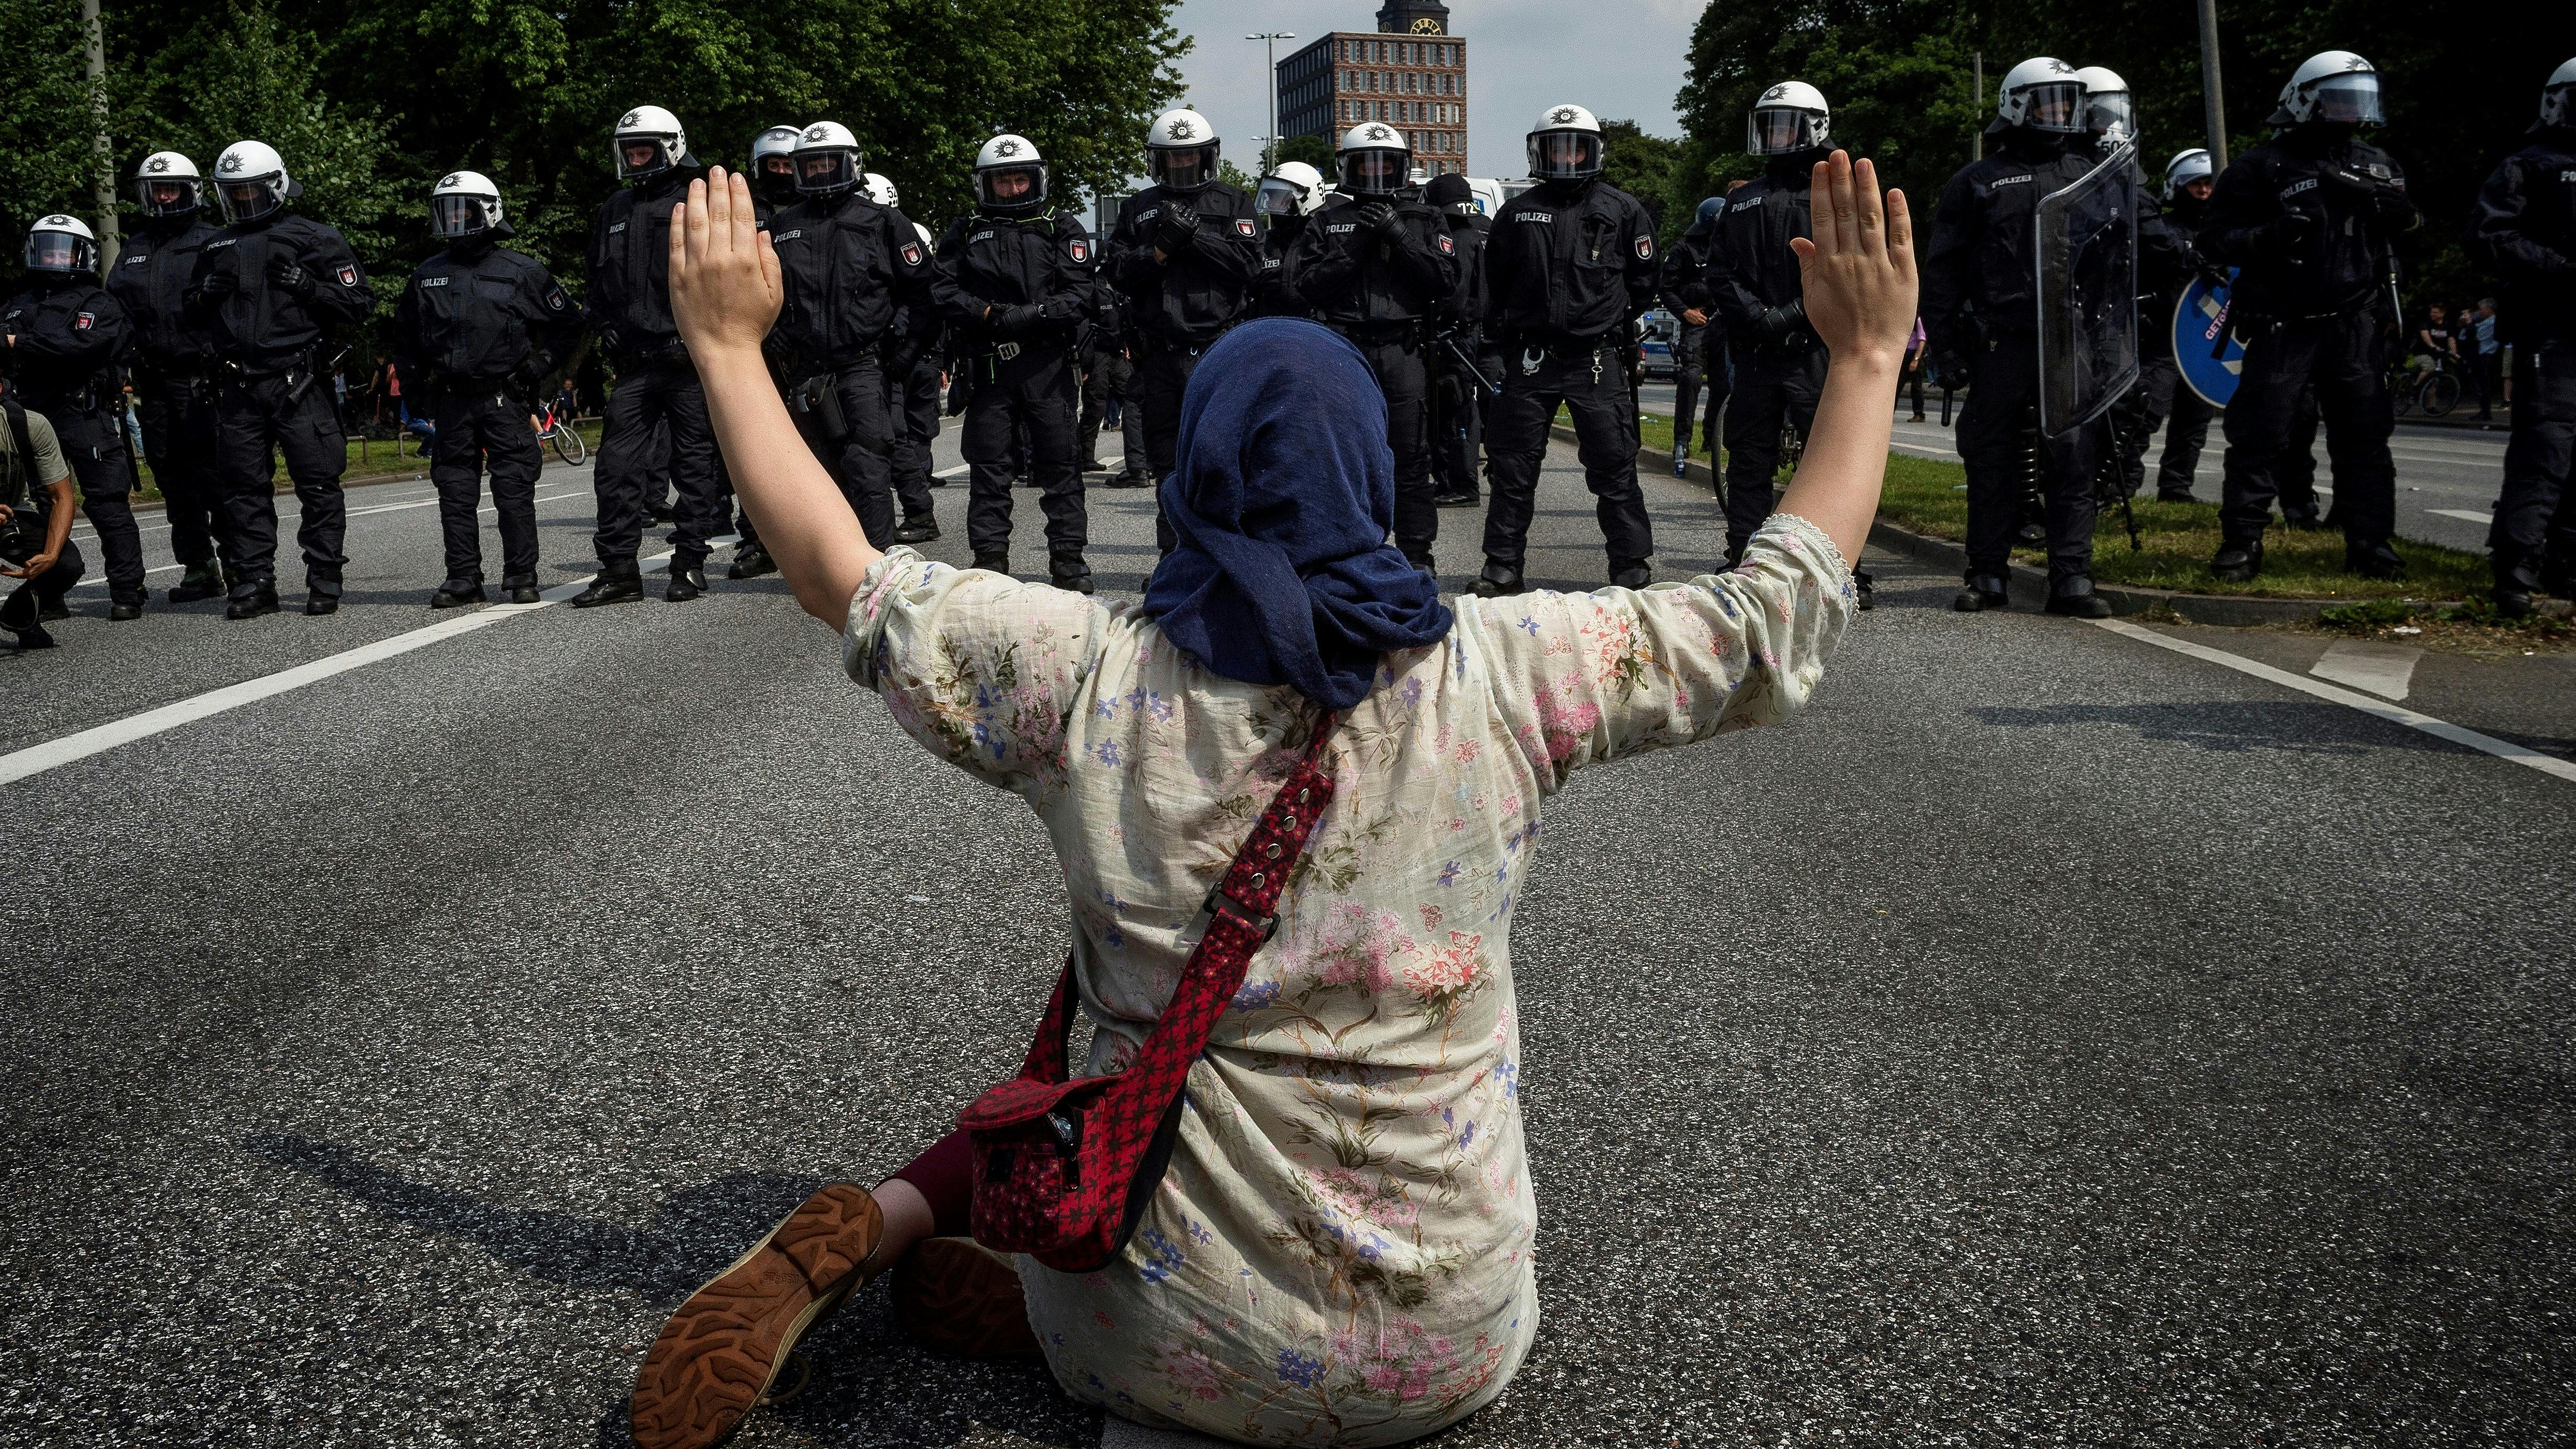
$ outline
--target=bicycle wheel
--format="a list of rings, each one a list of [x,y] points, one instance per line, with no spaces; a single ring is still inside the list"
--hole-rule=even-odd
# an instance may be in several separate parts
[[[2438,372],[2424,380],[2422,404],[2427,416],[2438,417],[2446,415],[2457,405],[2461,390],[2459,379],[2446,372]]]
[[[553,445],[558,454],[567,464],[579,466],[587,459],[587,447],[577,432],[569,423],[558,423],[552,433]]]
[[[2419,387],[2410,381],[2401,381],[2391,389],[2395,415],[2404,416],[2412,412],[2416,404]]]

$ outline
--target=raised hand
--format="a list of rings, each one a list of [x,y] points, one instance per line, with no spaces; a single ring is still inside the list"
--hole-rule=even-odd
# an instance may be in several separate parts
[[[757,352],[781,309],[783,294],[779,265],[768,235],[757,227],[750,190],[744,178],[717,165],[700,181],[691,181],[686,201],[675,208],[669,243],[669,287],[674,320],[690,353],[703,359],[729,351]]]
[[[1794,238],[1790,243],[1800,262],[1806,319],[1838,363],[1850,352],[1855,360],[1883,361],[1893,368],[1901,357],[1916,315],[1918,291],[1909,208],[1901,191],[1890,190],[1882,198],[1870,160],[1853,161],[1838,149],[1813,168],[1811,179],[1812,238]]]

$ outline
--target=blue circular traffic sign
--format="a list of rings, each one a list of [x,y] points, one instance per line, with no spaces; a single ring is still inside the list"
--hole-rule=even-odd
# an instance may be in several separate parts
[[[2231,268],[2228,283],[2213,284],[2205,278],[2195,278],[2179,299],[2171,325],[2173,353],[2182,379],[2200,397],[2214,407],[2226,407],[2238,386],[2244,349],[2234,337],[2229,323],[2230,291],[2236,272]]]

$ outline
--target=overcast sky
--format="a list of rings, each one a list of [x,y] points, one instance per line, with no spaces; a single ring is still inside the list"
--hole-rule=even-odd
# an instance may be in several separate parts
[[[1468,43],[1470,173],[1513,177],[1525,172],[1524,136],[1541,108],[1568,101],[1585,105],[1604,118],[1633,118],[1653,134],[1679,136],[1672,100],[1682,81],[1690,30],[1703,6],[1700,0],[1449,0],[1450,30]],[[1208,116],[1223,138],[1224,154],[1249,171],[1257,167],[1258,137],[1268,131],[1268,85],[1262,43],[1240,38],[1257,30],[1295,32],[1301,39],[1277,43],[1282,58],[1332,29],[1368,33],[1375,29],[1376,0],[1182,0],[1174,24],[1198,43],[1181,62],[1189,103]]]

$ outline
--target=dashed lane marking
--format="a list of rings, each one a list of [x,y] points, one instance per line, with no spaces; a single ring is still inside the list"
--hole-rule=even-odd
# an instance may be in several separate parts
[[[2389,700],[2402,700],[2410,691],[2412,673],[2422,655],[2422,650],[2406,646],[2363,640],[2338,640],[2308,670],[2315,677],[2361,689]]]
[[[2091,621],[2099,628],[2340,704],[2567,781],[2576,782],[2576,763],[2486,735],[2400,706],[2117,619]]]
[[[2461,509],[2442,509],[2437,508],[2424,510],[2429,513],[2483,525],[2492,525],[2494,519],[2490,513]]]

